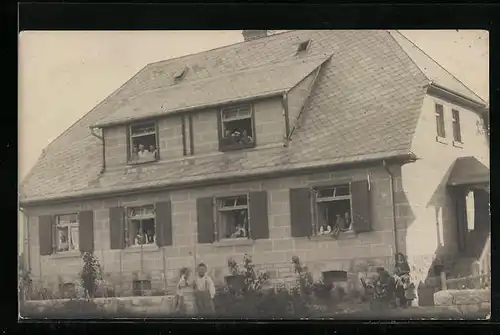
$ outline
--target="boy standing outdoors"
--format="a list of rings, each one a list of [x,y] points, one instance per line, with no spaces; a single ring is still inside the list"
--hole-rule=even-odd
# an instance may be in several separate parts
[[[212,315],[215,313],[215,309],[213,301],[215,294],[215,286],[213,281],[211,277],[207,275],[207,267],[204,263],[200,263],[197,267],[197,275],[195,279],[194,286],[195,299],[197,311],[198,316]]]

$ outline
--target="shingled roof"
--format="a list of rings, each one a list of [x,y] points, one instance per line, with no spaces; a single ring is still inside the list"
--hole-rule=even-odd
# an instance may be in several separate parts
[[[180,185],[187,182],[292,170],[307,167],[340,164],[372,159],[380,159],[408,154],[429,77],[417,64],[426,58],[414,51],[409,52],[404,38],[387,31],[292,31],[187,56],[149,64],[121,87],[83,117],[48,146],[21,186],[21,201],[25,203],[67,197],[159,186]],[[188,101],[191,93],[197,98],[195,107],[231,98],[229,95],[245,96],[249,94],[259,95],[265,91],[283,91],[324,61],[329,59],[322,68],[298,127],[288,147],[279,146],[241,152],[221,153],[206,157],[190,157],[188,161],[162,162],[128,171],[110,171],[100,174],[102,149],[100,141],[90,134],[89,127],[127,120],[150,109],[141,109],[142,105],[157,106],[159,93],[174,90]],[[241,84],[241,92],[224,93],[228,78],[244,78],[254,76],[258,85]],[[458,80],[445,71],[438,70],[443,85],[447,84],[449,89],[462,89]],[[306,40],[312,40],[305,55],[297,55],[297,45]],[[180,83],[176,83],[174,77],[182,68],[187,68]],[[179,103],[173,107],[169,107],[166,112],[192,107]],[[210,87],[208,94],[201,94],[197,88]],[[281,71],[293,63],[295,71]],[[275,74],[271,77],[262,75],[269,71]],[[213,85],[218,79],[226,85]],[[162,113],[161,108],[153,113]]]

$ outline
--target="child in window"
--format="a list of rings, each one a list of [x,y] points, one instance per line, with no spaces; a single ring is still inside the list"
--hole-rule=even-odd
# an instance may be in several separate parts
[[[246,231],[243,225],[242,224],[238,224],[236,227],[236,231],[230,236],[233,238],[237,238],[246,237]]]
[[[68,251],[69,249],[68,237],[67,236],[66,231],[62,230],[60,230],[59,239],[59,251]]]
[[[147,155],[147,151],[145,150],[145,146],[143,144],[139,144],[138,151],[138,156],[140,160],[141,160],[145,159]]]
[[[138,152],[139,150],[137,145],[134,145],[132,149],[131,158],[132,161],[137,161],[139,157],[138,154]]]
[[[146,239],[148,244],[150,244],[155,243],[156,239],[155,238],[155,234],[153,230],[154,229],[148,229],[146,233]]]
[[[207,275],[207,267],[204,263],[200,263],[197,268],[197,275],[194,283],[195,299],[197,314],[201,316],[209,315],[213,315],[215,313],[215,309],[213,301],[215,294],[215,286],[213,281],[211,277]]]
[[[135,238],[135,245],[139,245],[144,244],[145,240],[144,233],[142,228],[139,228],[139,230]]]
[[[332,232],[332,227],[326,222],[322,222],[324,223],[320,226],[320,230],[319,234],[322,235],[330,235]]]
[[[248,144],[253,143],[253,139],[250,135],[249,137],[247,130],[243,130],[242,135],[241,142],[244,144]]]
[[[347,228],[348,231],[352,231],[353,230],[352,227],[352,223],[351,218],[349,212],[345,212],[344,216],[345,224]]]
[[[152,145],[149,146],[149,151],[153,159],[156,159],[157,157],[157,152],[156,148]]]

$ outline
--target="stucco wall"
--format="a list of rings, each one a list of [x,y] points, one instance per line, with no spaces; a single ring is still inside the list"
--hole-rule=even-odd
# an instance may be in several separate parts
[[[434,96],[427,95],[424,99],[422,106],[422,111],[412,143],[412,150],[419,158],[416,162],[402,167],[402,187],[411,205],[412,218],[407,223],[406,251],[416,268],[421,269],[424,277],[434,258],[438,253],[445,261],[450,259],[457,249],[457,233],[455,209],[451,196],[446,187],[446,182],[452,165],[456,158],[464,156],[473,156],[489,168],[489,149],[485,135],[480,133],[477,125],[480,120],[478,114],[466,108],[458,106]],[[436,141],[436,128],[435,103],[443,104],[444,108],[444,114],[446,134],[445,141]],[[453,145],[452,108],[459,110],[463,145]]]
[[[39,256],[38,215],[53,215],[92,209],[95,213],[94,225],[95,253],[102,264],[106,280],[114,285],[115,290],[130,295],[133,277],[141,269],[141,253],[138,249],[110,250],[109,207],[140,205],[168,199],[172,200],[173,234],[173,246],[161,248],[143,248],[142,261],[144,272],[149,274],[154,291],[175,285],[180,266],[193,266],[196,252],[196,262],[202,261],[207,264],[216,282],[221,283],[227,272],[227,258],[232,255],[240,263],[245,253],[251,254],[256,265],[269,271],[272,278],[294,280],[291,257],[297,255],[312,271],[314,276],[319,277],[322,270],[338,270],[355,271],[357,265],[372,259],[372,266],[383,265],[391,261],[394,248],[390,186],[387,173],[382,167],[353,170],[284,178],[164,193],[147,194],[117,198],[47,206],[26,209],[30,216],[29,237],[32,275],[36,283],[42,280],[44,286],[56,288],[60,280],[69,281],[76,278],[81,267],[80,254]],[[299,187],[366,179],[370,178],[373,231],[349,238],[319,240],[290,237],[289,189]],[[266,190],[268,194],[269,239],[257,240],[250,244],[219,247],[209,244],[196,244],[197,228],[196,199],[200,197],[221,195],[240,190],[244,192],[255,190]],[[403,193],[397,199],[402,207],[406,201]],[[401,210],[397,215],[405,215]]]

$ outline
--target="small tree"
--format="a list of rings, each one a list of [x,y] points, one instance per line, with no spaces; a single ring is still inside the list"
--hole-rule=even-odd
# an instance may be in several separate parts
[[[101,269],[98,258],[94,254],[86,251],[83,255],[83,268],[80,275],[82,287],[84,288],[85,292],[88,297],[93,298],[98,288],[101,277]]]

